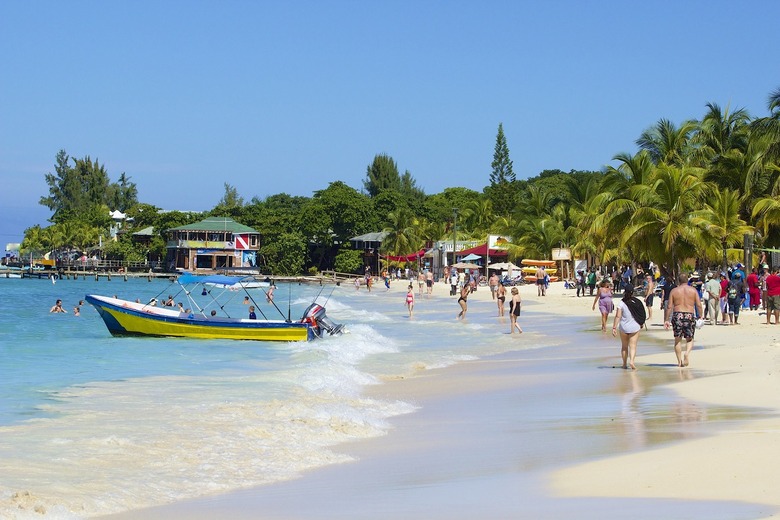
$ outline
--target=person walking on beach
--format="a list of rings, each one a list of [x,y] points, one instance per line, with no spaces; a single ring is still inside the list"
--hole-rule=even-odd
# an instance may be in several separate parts
[[[513,334],[516,328],[520,334],[521,333],[524,332],[517,322],[521,311],[521,298],[518,291],[517,287],[512,287],[511,291],[510,308],[510,334]]]
[[[673,328],[674,338],[674,347],[679,367],[688,366],[690,353],[692,349],[695,330],[695,314],[697,311],[699,316],[703,316],[702,304],[698,292],[693,287],[688,285],[688,275],[683,273],[678,276],[678,285],[670,292],[668,304],[665,313],[664,325],[665,329]],[[684,338],[686,342],[686,350],[683,357],[681,343]]]
[[[425,274],[422,270],[418,274],[417,279],[419,294],[420,297],[422,297],[424,292],[425,280]]]
[[[622,368],[626,369],[630,367],[632,370],[636,369],[635,364],[635,358],[637,345],[640,331],[646,319],[645,308],[644,304],[640,300],[633,296],[634,291],[633,286],[629,286],[624,287],[622,299],[617,307],[616,315],[614,319],[612,330],[612,335],[616,337],[619,330],[621,341],[621,346]]]
[[[408,309],[409,317],[410,318],[412,317],[415,299],[413,285],[409,284],[405,302]]]
[[[494,271],[489,279],[488,283],[491,293],[492,299],[495,300],[497,296],[497,288],[499,284],[499,280],[497,275]]]
[[[780,270],[776,266],[770,275],[769,273],[765,279],[766,293],[766,324],[772,324],[771,318],[773,315],[775,319],[774,324],[777,325],[780,317]]]
[[[604,280],[600,284],[592,306],[592,310],[596,309],[597,303],[601,314],[601,328],[602,332],[606,332],[606,328],[608,316],[613,311],[612,290],[608,281]]]
[[[498,284],[496,292],[497,292],[496,301],[497,299],[498,313],[499,318],[504,316],[504,305],[506,297],[506,290],[503,284]]]
[[[707,273],[707,281],[704,286],[704,291],[707,296],[707,310],[705,314],[709,316],[709,322],[718,325],[718,312],[720,308],[720,300],[721,286],[719,281],[715,279],[712,273]],[[722,317],[725,322],[725,314]]]
[[[748,273],[746,280],[749,298],[749,310],[758,310],[760,305],[761,291],[759,282],[758,269],[754,267],[749,275]]]
[[[644,299],[647,312],[647,319],[650,320],[652,319],[652,310],[653,302],[655,294],[655,281],[651,273],[648,273],[646,277],[645,299]]]
[[[587,285],[589,289],[589,296],[593,296],[594,291],[596,287],[596,279],[597,279],[595,271],[592,266],[587,276]]]
[[[427,295],[432,295],[432,291],[434,283],[434,278],[433,274],[431,270],[426,270],[425,276],[427,289]]]
[[[745,298],[745,287],[742,278],[741,271],[735,271],[732,279],[729,283],[727,289],[727,296],[729,319],[729,324],[737,325],[740,311],[743,302]]]
[[[452,268],[450,272],[450,286],[451,284],[450,296],[454,296],[457,294],[458,278],[458,272],[456,268]]]
[[[458,300],[461,310],[457,317],[459,319],[464,319],[467,311],[467,299],[470,293],[470,288],[468,284],[463,284],[460,291],[460,296]]]

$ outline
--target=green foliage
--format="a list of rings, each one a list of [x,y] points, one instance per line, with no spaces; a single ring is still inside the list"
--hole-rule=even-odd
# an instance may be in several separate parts
[[[493,210],[496,214],[507,216],[513,212],[518,196],[518,187],[513,169],[513,163],[509,156],[509,150],[504,132],[502,122],[498,128],[490,176],[490,185],[484,191],[491,203]]]
[[[342,247],[336,255],[334,263],[334,270],[343,273],[358,273],[363,266],[362,253],[361,251],[345,247]]]
[[[299,233],[283,233],[274,241],[264,243],[259,252],[265,260],[265,264],[269,267],[274,274],[282,276],[293,276],[302,274],[304,271],[307,247],[305,237]]]
[[[139,244],[133,242],[128,238],[123,237],[116,241],[110,240],[104,244],[102,252],[103,258],[109,260],[115,260],[127,262],[140,263],[146,261],[147,250]]]
[[[503,124],[499,123],[493,159],[491,166],[492,170],[490,176],[490,183],[493,185],[515,182],[516,178],[513,169],[513,163],[509,156],[509,150],[503,128]]]
[[[401,191],[401,180],[396,162],[388,154],[378,154],[367,168],[366,175],[364,182],[364,187],[369,196],[373,198],[383,190],[390,189]]]
[[[210,216],[226,216],[238,221],[240,221],[244,210],[244,199],[238,194],[238,190],[233,186],[226,182],[224,185],[224,194],[217,204],[209,213]]]
[[[41,198],[39,202],[54,212],[50,221],[57,223],[77,220],[95,226],[104,226],[111,204],[120,203],[129,207],[135,202],[136,186],[123,174],[120,184],[111,184],[105,168],[97,161],[93,162],[89,156],[82,159],[73,159],[73,167],[69,163],[71,158],[62,150],[56,155],[55,174],[46,174],[45,179],[49,189],[49,195]]]

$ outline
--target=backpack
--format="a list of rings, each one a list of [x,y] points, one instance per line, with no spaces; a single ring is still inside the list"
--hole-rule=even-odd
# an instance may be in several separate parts
[[[729,285],[727,295],[728,293],[728,299],[736,299],[738,295],[738,288],[735,283],[734,285],[733,283]]]

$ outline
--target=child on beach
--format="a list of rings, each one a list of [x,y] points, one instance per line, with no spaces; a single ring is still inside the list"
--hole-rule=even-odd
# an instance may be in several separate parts
[[[413,285],[409,284],[405,302],[408,309],[410,319],[412,317],[415,297],[414,294]]]
[[[520,314],[522,302],[517,287],[512,287],[511,292],[512,296],[510,300],[510,334],[513,334],[516,327],[520,334],[524,331],[522,329],[517,322]]]

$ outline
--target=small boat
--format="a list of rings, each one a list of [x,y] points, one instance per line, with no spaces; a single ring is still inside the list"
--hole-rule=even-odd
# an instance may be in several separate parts
[[[196,310],[192,312],[183,312],[171,307],[158,307],[154,298],[146,304],[100,295],[85,295],[86,301],[95,307],[111,334],[115,336],[145,336],[272,341],[307,341],[327,335],[339,335],[345,330],[343,325],[334,323],[328,318],[324,307],[316,303],[309,305],[300,320],[280,319],[249,319],[207,315],[190,296],[191,292],[190,286],[213,283],[231,286],[247,280],[242,277],[229,277],[221,275],[203,276],[184,274],[175,282],[185,287],[186,293]]]

